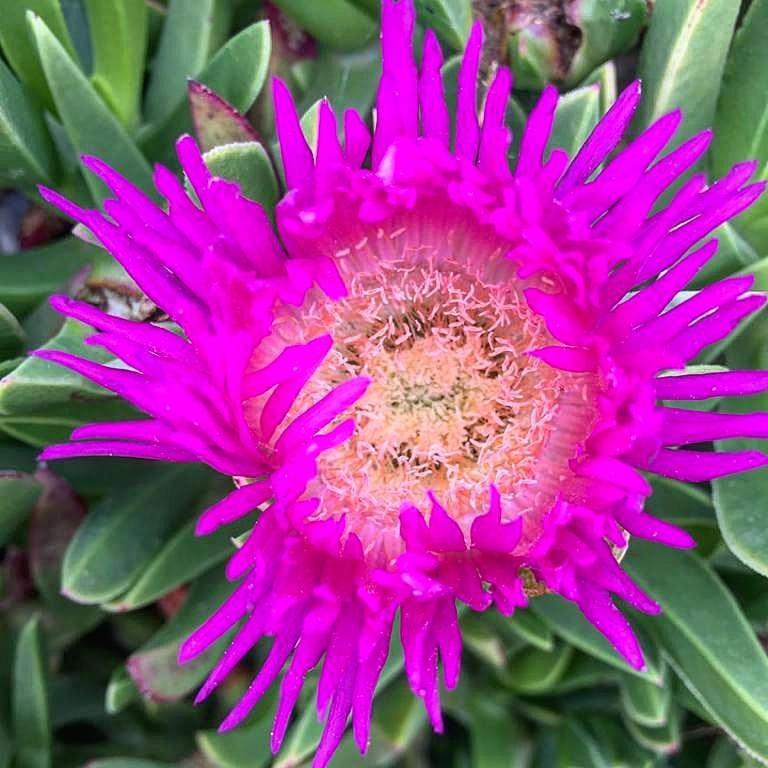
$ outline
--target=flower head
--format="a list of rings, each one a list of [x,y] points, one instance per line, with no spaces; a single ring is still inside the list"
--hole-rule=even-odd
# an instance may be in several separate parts
[[[258,511],[252,531],[226,567],[234,593],[183,645],[181,662],[193,658],[243,621],[197,698],[208,696],[262,636],[274,638],[265,663],[222,727],[236,726],[283,671],[272,745],[278,749],[308,671],[321,666],[316,702],[326,724],[314,764],[325,766],[342,737],[350,713],[358,747],[366,749],[372,700],[398,614],[406,673],[436,729],[441,729],[438,669],[448,689],[458,680],[461,642],[456,604],[510,613],[526,604],[525,578],[574,602],[633,667],[643,667],[642,652],[614,597],[650,614],[659,609],[622,571],[616,557],[632,535],[677,548],[694,546],[687,533],[642,511],[651,489],[644,471],[697,482],[761,466],[767,459],[757,452],[715,453],[689,446],[731,436],[768,437],[768,416],[712,414],[663,404],[768,390],[764,372],[680,373],[687,363],[762,306],[765,298],[749,293],[751,278],[725,279],[675,303],[681,291],[715,253],[716,241],[701,239],[756,200],[763,185],[747,183],[754,164],[742,164],[711,186],[695,174],[656,212],[657,200],[703,155],[711,134],[703,132],[657,160],[679,125],[679,112],[665,116],[615,154],[641,95],[638,82],[627,87],[574,157],[547,147],[558,96],[545,88],[524,129],[513,170],[508,161],[510,134],[504,122],[512,76],[499,68],[477,113],[481,27],[473,28],[459,73],[455,126],[451,124],[440,77],[441,52],[430,31],[418,69],[412,57],[413,0],[382,0],[382,76],[373,135],[356,111],[346,111],[342,141],[331,105],[320,104],[317,147],[308,146],[287,87],[274,81],[276,125],[288,190],[276,208],[276,231],[261,206],[241,196],[237,185],[210,175],[192,138],[180,138],[177,151],[198,203],[169,170],[158,167],[154,180],[168,207],[164,210],[96,158],[83,160],[115,193],[100,212],[83,210],[48,190],[44,196],[90,229],[184,333],[120,319],[63,296],[53,299],[55,308],[96,328],[89,341],[111,351],[125,366],[103,366],[60,351],[37,352],[113,390],[150,415],[146,420],[81,426],[68,444],[48,447],[44,459],[106,454],[171,461],[202,461],[237,480],[235,491],[202,514],[200,535]]]

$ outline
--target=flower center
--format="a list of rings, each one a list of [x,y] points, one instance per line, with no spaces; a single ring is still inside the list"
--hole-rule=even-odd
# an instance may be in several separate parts
[[[428,248],[418,255],[406,247],[401,258],[376,258],[374,268],[362,268],[354,260],[340,262],[349,294],[336,302],[315,294],[298,313],[283,312],[274,325],[282,343],[296,344],[329,332],[335,341],[331,351],[303,391],[293,410],[296,415],[343,381],[361,375],[372,381],[363,397],[339,421],[352,415],[357,426],[351,439],[319,456],[317,479],[307,491],[321,498],[318,517],[346,517],[348,529],[358,534],[369,556],[384,565],[400,554],[399,515],[404,502],[428,511],[427,491],[432,491],[467,536],[473,519],[487,511],[491,483],[501,493],[503,516],[508,520],[524,515],[524,541],[530,542],[538,533],[538,521],[551,507],[562,484],[570,475],[569,464],[592,419],[591,377],[558,371],[527,353],[554,342],[541,319],[528,308],[522,285],[498,250],[490,259],[456,259]]]

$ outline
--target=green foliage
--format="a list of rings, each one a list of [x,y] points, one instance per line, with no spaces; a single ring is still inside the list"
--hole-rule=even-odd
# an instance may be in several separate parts
[[[102,248],[70,234],[0,258],[0,768],[295,768],[309,765],[321,734],[312,698],[317,676],[311,675],[279,756],[269,752],[275,692],[270,693],[237,731],[216,733],[223,714],[244,691],[270,646],[259,646],[204,706],[193,707],[192,696],[229,638],[190,664],[177,665],[181,641],[232,591],[221,564],[234,551],[245,526],[198,539],[193,532],[199,512],[231,489],[231,480],[194,465],[157,466],[115,458],[73,460],[42,468],[34,461],[37,447],[65,440],[72,428],[86,422],[136,417],[132,408],[80,376],[26,353],[40,344],[115,364],[109,354],[82,343],[91,329],[55,318],[47,297],[60,290],[140,320],[153,314],[131,280]],[[462,682],[445,696],[446,734],[435,738],[405,680],[397,637],[378,689],[368,756],[360,758],[348,733],[332,766],[519,768],[746,768],[768,764],[768,663],[764,649],[768,617],[765,505],[768,477],[764,470],[701,487],[656,478],[648,511],[690,531],[701,545],[688,554],[632,540],[624,564],[664,611],[649,620],[627,611],[646,653],[646,669],[632,671],[571,603],[545,595],[511,618],[467,612],[461,619],[465,639]],[[199,138],[209,168],[272,211],[283,192],[266,85],[268,73],[280,73],[296,93],[305,131],[314,148],[319,100],[328,96],[341,119],[347,106],[371,118],[379,73],[378,0],[275,0],[271,29],[261,0],[0,0],[0,182],[40,202],[35,185],[48,184],[90,207],[108,196],[102,183],[80,170],[78,154],[97,153],[151,195],[153,163],[175,164],[172,143],[185,131]],[[509,54],[519,89],[507,107],[515,154],[526,115],[543,85],[553,79],[563,91],[549,148],[575,152],[616,98],[617,77],[642,76],[645,98],[635,119],[637,131],[678,105],[686,112],[680,139],[715,123],[717,133],[703,167],[715,178],[741,159],[756,158],[761,178],[768,167],[768,46],[768,0],[657,0],[651,14],[646,0],[574,0],[563,5],[568,34],[535,16],[508,16],[487,47],[485,64]],[[700,285],[749,269],[757,272],[756,290],[768,290],[768,213],[765,200],[720,233],[720,253],[700,279]],[[495,4],[465,0],[417,0],[418,24],[435,28],[445,50],[444,84],[452,91],[474,12],[494,10]],[[767,367],[768,321],[761,317],[696,362],[719,369]],[[711,399],[693,407],[738,411],[740,403]],[[759,440],[717,447],[763,447]]]

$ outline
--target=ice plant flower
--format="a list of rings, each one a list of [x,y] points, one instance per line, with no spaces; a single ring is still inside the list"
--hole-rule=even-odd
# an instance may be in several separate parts
[[[645,663],[630,625],[614,604],[615,597],[648,614],[659,609],[621,569],[616,555],[633,535],[673,547],[694,546],[689,534],[644,512],[649,472],[686,481],[702,481],[766,464],[760,452],[715,453],[700,444],[728,436],[768,437],[768,414],[729,415],[670,407],[665,402],[768,391],[768,372],[684,373],[686,364],[764,305],[764,296],[750,294],[751,277],[724,279],[680,300],[682,290],[716,251],[716,241],[702,239],[759,197],[762,184],[747,184],[755,165],[746,162],[712,185],[694,174],[658,212],[656,202],[705,152],[711,135],[704,131],[663,156],[682,116],[669,113],[615,154],[641,95],[638,82],[626,88],[574,157],[547,147],[558,94],[546,87],[525,128],[513,170],[508,161],[510,134],[504,122],[512,75],[500,67],[485,95],[481,120],[477,108],[481,28],[474,26],[460,68],[455,126],[449,118],[440,75],[441,51],[428,31],[419,67],[412,58],[413,0],[382,0],[382,75],[373,134],[355,111],[345,112],[342,141],[331,105],[321,103],[316,147],[307,145],[291,95],[279,79],[273,82],[276,122],[287,190],[276,210],[276,224],[231,182],[211,177],[192,138],[179,139],[177,153],[197,199],[165,168],[157,167],[154,182],[168,204],[162,209],[104,163],[88,156],[83,163],[113,190],[101,213],[82,209],[48,189],[43,196],[92,231],[184,333],[122,319],[66,297],[53,298],[56,309],[97,329],[88,341],[113,353],[121,365],[101,365],[58,350],[37,352],[120,394],[150,416],[145,420],[92,424],[74,430],[71,443],[48,447],[43,459],[110,454],[174,462],[202,461],[237,480],[235,490],[199,518],[200,535],[253,513],[254,527],[225,572],[237,584],[228,600],[184,643],[179,660],[187,662],[242,622],[197,698],[207,697],[262,637],[273,638],[266,661],[222,728],[238,724],[282,672],[272,748],[278,750],[307,673],[320,667],[316,706],[326,722],[314,765],[326,766],[350,721],[360,750],[367,748],[373,693],[388,654],[396,615],[409,683],[440,731],[439,669],[447,689],[458,682],[461,642],[456,603],[509,614],[526,604],[530,581],[573,602],[635,668]]]

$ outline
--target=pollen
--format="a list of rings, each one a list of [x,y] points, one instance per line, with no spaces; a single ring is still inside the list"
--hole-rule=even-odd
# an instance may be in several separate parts
[[[468,536],[473,519],[487,510],[490,484],[499,489],[505,519],[524,516],[524,539],[534,537],[537,520],[549,510],[569,471],[569,464],[590,423],[593,382],[587,376],[556,370],[528,353],[554,342],[542,320],[526,305],[524,285],[502,258],[503,249],[482,244],[486,258],[452,257],[450,230],[439,244],[410,246],[405,227],[391,230],[390,241],[400,240],[400,254],[383,260],[380,250],[373,269],[365,258],[343,262],[348,294],[341,301],[315,295],[299,316],[287,313],[274,323],[282,343],[299,343],[330,332],[334,346],[295,404],[297,414],[348,378],[363,376],[371,382],[364,396],[338,420],[352,416],[357,427],[349,440],[319,457],[317,478],[308,492],[321,498],[318,517],[345,517],[349,530],[356,532],[368,553],[378,561],[390,561],[403,550],[398,530],[400,509],[406,503],[428,510],[428,492],[433,492]],[[345,253],[359,253],[382,239],[382,234],[357,243]]]

